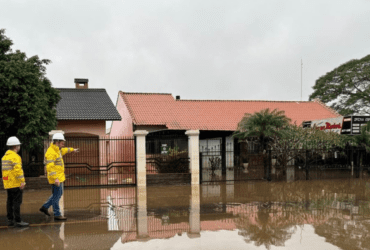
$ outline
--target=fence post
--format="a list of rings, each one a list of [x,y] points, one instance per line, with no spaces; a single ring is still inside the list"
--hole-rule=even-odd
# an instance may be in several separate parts
[[[190,164],[191,180],[191,184],[194,185],[195,183],[195,185],[199,184],[199,134],[199,130],[189,130],[184,134],[188,135],[189,139],[189,150]]]
[[[268,152],[268,173],[267,180],[270,181],[271,181],[272,177],[271,179],[272,162],[272,158],[271,149],[269,149]]]
[[[202,152],[200,152],[199,155],[199,181],[200,185],[202,182],[202,175],[203,167],[202,163],[203,165],[202,160],[203,160],[202,156]]]
[[[309,166],[307,164],[308,155],[308,151],[306,148],[305,153],[305,166],[306,176],[306,180],[309,180]]]
[[[352,178],[354,174],[354,156],[353,147],[351,147],[351,174]]]
[[[137,186],[146,186],[146,136],[149,132],[145,130],[138,130],[134,132],[134,136],[136,136],[136,182]]]
[[[363,178],[363,164],[364,160],[363,162],[364,154],[364,150],[360,150],[359,165],[359,177],[362,178]]]
[[[222,176],[226,176],[227,165],[226,156],[227,155],[226,152],[226,136],[222,136],[221,145],[221,160],[222,172]]]
[[[357,151],[357,155],[356,170],[356,178],[360,178],[360,173],[361,171],[360,166],[361,168],[360,160],[360,156],[361,152],[359,148],[355,151]]]

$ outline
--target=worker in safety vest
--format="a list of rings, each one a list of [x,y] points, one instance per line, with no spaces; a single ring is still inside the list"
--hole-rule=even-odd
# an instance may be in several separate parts
[[[21,143],[17,137],[13,136],[7,139],[7,144],[8,149],[2,159],[2,176],[4,187],[7,191],[7,212],[8,226],[11,227],[17,226],[20,227],[25,227],[29,226],[29,223],[23,222],[20,216],[20,207],[22,203],[23,190],[26,184],[22,167],[22,162],[21,158],[17,153],[19,152]]]
[[[45,155],[47,175],[48,181],[52,186],[52,194],[39,210],[50,217],[48,210],[50,206],[53,206],[54,216],[54,220],[66,220],[67,218],[61,215],[59,204],[59,201],[63,193],[63,182],[65,181],[65,177],[64,162],[62,156],[70,152],[78,152],[78,149],[70,148],[64,148],[65,140],[64,136],[60,133],[55,133],[52,138],[52,142]]]

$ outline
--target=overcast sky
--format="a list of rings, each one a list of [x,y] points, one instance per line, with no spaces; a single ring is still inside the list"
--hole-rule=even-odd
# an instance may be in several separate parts
[[[41,0],[0,0],[0,28],[6,28],[6,35],[14,41],[13,48],[22,50],[29,56],[38,55],[53,62],[47,68],[47,76],[52,82],[54,87],[74,88],[74,78],[89,78],[89,88],[105,88],[115,105],[119,90],[127,92],[156,92],[180,95],[182,99],[231,99],[254,100],[301,100],[301,58],[303,58],[303,100],[308,100],[316,79],[348,60],[361,58],[370,53],[370,0],[337,1],[289,0],[283,1],[212,0],[122,1],[65,0],[61,1]]]

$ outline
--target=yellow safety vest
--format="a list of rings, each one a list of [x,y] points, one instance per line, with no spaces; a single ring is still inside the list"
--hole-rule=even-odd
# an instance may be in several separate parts
[[[61,183],[65,181],[65,175],[64,162],[62,156],[66,154],[67,153],[72,152],[75,150],[72,148],[62,148],[60,151],[59,147],[51,143],[51,144],[47,151],[45,155],[46,164],[47,176],[49,184],[54,184],[56,179],[58,179]]]
[[[12,150],[8,150],[2,159],[2,177],[5,190],[6,189],[15,188],[20,187],[22,183],[25,183],[24,173],[22,167],[22,162],[21,158],[17,153]]]

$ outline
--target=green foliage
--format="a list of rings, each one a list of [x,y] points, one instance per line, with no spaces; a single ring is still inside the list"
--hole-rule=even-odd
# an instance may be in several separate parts
[[[188,154],[187,150],[180,151],[178,145],[173,148],[169,147],[168,154],[162,155],[157,159],[156,170],[157,168],[158,173],[189,173],[189,167]]]
[[[280,137],[274,137],[273,143],[270,143],[272,147],[274,144],[287,145],[292,149],[302,149],[306,150],[319,149],[326,149],[334,147],[344,147],[346,142],[346,138],[337,133],[330,131],[326,131],[315,128],[303,128],[302,126],[298,126],[296,124],[292,125],[289,125],[285,128],[286,132]]]
[[[292,159],[304,159],[307,157],[306,152],[309,151],[310,155],[321,154],[325,151],[338,147],[343,148],[347,141],[346,137],[331,131],[325,131],[315,128],[305,128],[293,124],[280,129],[286,132],[273,136],[272,137],[269,143],[269,148],[271,149],[272,157],[277,160],[277,165],[285,169],[287,165]]]
[[[279,111],[275,108],[271,113],[269,109],[265,109],[258,112],[253,113],[255,114],[246,113],[240,122],[239,122],[237,130],[234,132],[233,136],[240,139],[246,139],[252,137],[257,137],[263,145],[267,138],[274,136],[281,136],[284,131],[280,129],[288,125],[291,119],[285,116],[285,111]]]
[[[177,146],[176,146],[173,148],[170,147],[168,151],[168,155],[171,156],[175,156],[187,154],[187,150],[179,151],[179,147]]]
[[[233,137],[239,138],[244,140],[253,137],[257,137],[262,147],[265,153],[267,148],[267,144],[271,139],[272,137],[276,136],[281,137],[285,132],[283,128],[288,125],[291,119],[285,116],[285,111],[281,111],[274,109],[271,113],[269,109],[265,109],[258,112],[253,113],[255,114],[246,113],[240,122],[239,122],[237,130],[233,133]],[[270,180],[269,171],[268,165],[266,156],[263,159],[263,163],[265,171],[265,178]]]
[[[370,114],[370,55],[369,55],[359,60],[353,60],[341,65],[317,80],[314,87],[313,86],[314,91],[309,98],[310,100],[317,98],[326,104],[330,104],[332,108],[339,112],[341,115],[360,114]]]
[[[60,99],[59,92],[51,86],[51,82],[46,77],[46,67],[51,60],[41,59],[37,56],[27,57],[25,53],[18,50],[14,52],[10,47],[14,44],[9,38],[5,36],[5,30],[0,28],[0,134],[7,137],[16,136],[24,143],[23,146],[29,149],[35,149],[42,145],[43,138],[47,136],[49,131],[55,129],[57,124],[56,115],[56,104]]]

